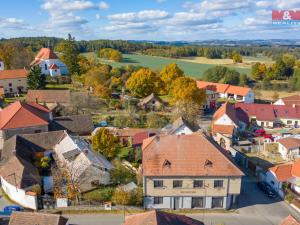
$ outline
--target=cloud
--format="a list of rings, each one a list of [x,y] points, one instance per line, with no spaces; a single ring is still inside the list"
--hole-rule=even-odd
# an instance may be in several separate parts
[[[162,3],[168,1],[166,0],[156,0],[157,3]]]
[[[0,28],[13,29],[26,29],[28,28],[28,24],[25,23],[23,19],[11,18],[0,18]]]
[[[109,9],[109,6],[106,2],[102,1],[99,3],[99,8],[105,10]]]
[[[100,14],[96,14],[95,17],[98,21],[101,17]]]
[[[113,21],[119,21],[136,22],[143,21],[160,20],[169,17],[169,13],[165,11],[157,10],[143,10],[145,11],[135,12],[125,13],[109,15],[108,18],[109,19]]]

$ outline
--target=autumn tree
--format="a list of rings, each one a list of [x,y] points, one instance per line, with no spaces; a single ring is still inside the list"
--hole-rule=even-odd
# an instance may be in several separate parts
[[[102,98],[107,99],[109,98],[111,93],[110,89],[105,86],[101,84],[97,84],[99,85],[95,86],[94,90],[94,94],[98,97]]]
[[[143,68],[133,73],[127,81],[126,84],[126,88],[131,91],[132,94],[137,97],[145,97],[151,94],[152,93],[157,94],[162,90],[162,86],[161,84],[162,82],[158,75],[149,69]]]
[[[164,83],[165,91],[168,93],[172,85],[172,83],[175,79],[183,76],[184,74],[184,72],[176,65],[178,64],[173,63],[164,67],[160,73],[160,77],[161,79]]]
[[[30,70],[30,71],[28,75],[27,80],[28,88],[31,89],[44,89],[46,85],[46,78],[44,74],[42,74],[41,69],[39,66],[33,66]]]
[[[119,143],[118,138],[111,133],[110,132],[108,129],[104,128],[101,128],[96,131],[96,132],[92,137],[92,146],[94,150],[102,154],[107,158],[111,160],[111,159],[115,158],[118,152],[119,147]]]
[[[242,63],[243,61],[242,57],[239,53],[235,52],[234,54],[233,52],[232,58],[234,63]]]
[[[103,58],[115,61],[116,62],[121,62],[122,60],[122,54],[117,50],[109,48],[104,48],[106,49],[101,49],[99,52],[99,57],[102,58]]]
[[[256,63],[252,66],[251,76],[252,74],[252,79],[258,81],[258,80],[262,80],[264,77],[267,71],[266,65],[262,63],[258,63],[260,62]]]

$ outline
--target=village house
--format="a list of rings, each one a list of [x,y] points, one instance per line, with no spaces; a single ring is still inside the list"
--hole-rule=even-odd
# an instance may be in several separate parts
[[[70,106],[71,102],[71,94],[70,90],[28,90],[26,97],[26,102],[35,102],[44,105],[46,105],[48,109],[52,110],[56,108],[59,105],[67,107]]]
[[[17,134],[34,133],[44,132],[48,131],[48,127],[49,123],[52,119],[52,113],[46,108],[36,103],[28,103],[17,101],[10,105],[0,111],[0,149],[2,149],[4,141],[13,136]]]
[[[230,146],[232,146],[235,137],[238,131],[244,131],[247,125],[247,123],[242,119],[240,114],[235,110],[234,105],[230,104],[231,103],[225,102],[214,114],[212,120],[212,124],[211,128],[212,134],[213,139],[223,148],[228,150]]]
[[[200,130],[200,126],[198,125],[190,124],[187,120],[182,117],[180,117],[177,119],[172,123],[165,126],[161,131],[162,134],[177,135],[187,134],[191,134]]]
[[[199,89],[203,89],[206,90],[207,97],[207,101],[204,107],[205,108],[216,108],[218,99],[233,100],[239,102],[249,103],[253,103],[254,101],[254,93],[250,88],[237,86],[226,84],[215,83],[211,82],[201,81],[197,81],[197,85]]]
[[[281,155],[282,158],[286,160],[293,160],[300,157],[300,138],[288,137],[287,138],[283,138],[278,140],[278,150]]]
[[[60,215],[56,214],[50,214],[34,212],[13,212],[11,216],[10,217],[9,224],[7,225],[34,225],[32,224],[39,225],[66,225],[68,221],[68,219]]]
[[[282,105],[260,104],[254,104],[236,103],[235,106],[236,110],[239,110],[244,113],[247,117],[249,123],[255,124],[262,127],[267,127],[271,128],[284,126],[289,127],[297,127],[300,123],[300,106],[295,105],[291,106],[287,105]]]
[[[225,151],[213,143],[202,133],[197,133],[190,135],[164,135],[152,137],[143,141],[142,156],[143,177],[144,191],[144,207],[155,209],[180,209],[203,208],[222,208],[227,209],[237,203],[241,188],[241,177],[244,175],[238,167],[234,164]]]
[[[191,218],[184,215],[178,215],[160,211],[154,210],[152,210],[152,211],[130,215],[125,217],[125,222],[121,225],[205,225],[201,222]]]
[[[51,48],[42,48],[38,53],[35,58],[31,65],[32,66],[38,65],[41,68],[42,74],[47,75],[51,75],[49,76],[54,77],[62,75],[68,75],[69,73],[67,67],[59,58],[54,52]]]
[[[71,179],[77,183],[81,192],[85,192],[95,188],[100,185],[106,185],[110,183],[110,172],[113,168],[113,165],[102,155],[93,151],[88,143],[84,140],[78,137],[66,135],[54,146],[54,152],[57,157],[58,161],[57,163],[62,166],[66,166],[72,178]]]
[[[280,105],[291,106],[300,105],[300,95],[298,94],[296,95],[289,96],[281,98],[279,98],[276,102],[275,100],[274,105]]]
[[[144,110],[156,111],[161,109],[163,105],[161,101],[153,94],[155,93],[153,93],[148,96],[140,100],[139,104],[137,105]]]
[[[283,188],[285,183],[287,187],[288,185],[295,192],[299,194],[300,194],[300,161],[299,159],[293,163],[283,164],[272,167],[266,172],[265,177],[265,181],[270,184],[272,188],[276,191],[281,198],[284,198],[284,192]]]
[[[15,69],[13,70],[0,70],[0,87],[2,87],[5,95],[9,94],[11,95],[16,94],[20,94],[27,91],[28,85],[27,86],[27,81],[28,71],[25,69]]]

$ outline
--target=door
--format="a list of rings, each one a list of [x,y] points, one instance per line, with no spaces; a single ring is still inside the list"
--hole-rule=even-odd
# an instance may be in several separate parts
[[[174,208],[175,210],[179,209],[179,204],[180,198],[178,197],[174,197]]]

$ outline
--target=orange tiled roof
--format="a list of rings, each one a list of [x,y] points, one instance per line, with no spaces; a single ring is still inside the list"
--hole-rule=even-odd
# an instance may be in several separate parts
[[[300,224],[293,216],[289,215],[289,216],[285,218],[282,222],[282,223],[279,224],[281,225],[300,225]]]
[[[234,94],[242,96],[246,96],[251,89],[246,87],[235,86],[233,85],[216,83],[203,81],[197,81],[197,84],[198,88],[203,89],[205,89],[220,93],[223,93]]]
[[[128,216],[126,216],[125,221],[122,225],[203,225],[203,223],[183,215],[179,215],[158,211],[154,210],[152,211],[146,212]]]
[[[48,48],[41,48],[41,49],[36,56],[34,60],[31,64],[31,65],[35,65],[39,64],[42,60],[57,59],[59,58],[57,56],[52,49]]]
[[[225,153],[210,141],[201,133],[189,135],[163,135],[152,137],[149,139],[144,140],[142,149],[143,155],[142,159],[143,171],[143,176],[187,176],[185,175],[194,176],[243,176],[243,174],[240,170],[229,158]],[[164,166],[166,162],[170,162],[171,166]],[[208,161],[210,165],[206,167]]]
[[[291,173],[294,177],[300,178],[300,159],[299,159],[293,164],[292,168]]]
[[[217,133],[224,134],[233,135],[234,129],[235,127],[232,125],[218,125],[212,124],[212,133]]]
[[[288,149],[292,149],[295,148],[300,147],[300,139],[296,138],[288,137],[287,138],[283,138],[277,141],[286,148]]]
[[[28,75],[28,71],[25,69],[17,69],[13,70],[4,70],[0,71],[0,80],[5,79],[11,79],[26,78]]]
[[[25,127],[44,125],[48,125],[48,120],[44,117],[45,113],[49,113],[49,110],[42,106],[36,103],[26,103],[18,101],[17,101],[3,109],[0,113],[0,129],[11,129]]]
[[[285,164],[276,166],[270,168],[270,172],[271,171],[275,174],[278,181],[282,182],[287,180],[291,178],[292,178],[292,176],[291,172],[293,164]]]
[[[236,111],[234,107],[235,106],[231,104],[227,102],[226,102],[214,113],[213,117],[213,121],[215,121],[222,117],[222,116],[226,114],[238,127],[239,120],[236,115]]]

